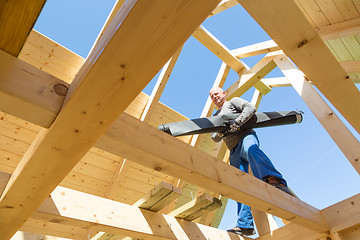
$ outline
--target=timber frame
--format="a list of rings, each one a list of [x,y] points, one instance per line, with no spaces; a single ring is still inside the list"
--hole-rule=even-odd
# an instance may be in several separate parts
[[[105,240],[118,239],[249,239],[217,229],[228,198],[244,203],[252,207],[260,239],[322,239],[351,240],[360,238],[360,194],[321,210],[314,207],[230,166],[227,162],[228,153],[222,143],[214,144],[208,135],[174,138],[153,127],[166,122],[180,121],[188,119],[158,101],[162,93],[186,41],[191,35],[223,61],[213,85],[223,87],[231,68],[240,78],[226,90],[228,97],[240,96],[255,86],[252,103],[258,107],[262,97],[277,87],[293,87],[345,156],[356,172],[360,174],[360,143],[314,87],[318,89],[356,131],[360,134],[360,93],[355,84],[360,82],[360,0],[307,1],[303,0],[191,0],[155,1],[139,0],[118,0],[88,57],[84,59],[32,29],[46,1],[8,1],[0,0],[0,234],[2,239],[28,239],[32,237]],[[206,19],[238,4],[242,5],[273,40],[231,50],[200,24]],[[161,69],[159,78],[150,97],[141,91]],[[251,68],[240,59],[262,54],[266,55]],[[200,116],[210,116],[215,108],[209,97]],[[277,66],[286,77],[276,78],[263,78]],[[283,227],[277,228],[271,215],[279,217],[287,224]]]

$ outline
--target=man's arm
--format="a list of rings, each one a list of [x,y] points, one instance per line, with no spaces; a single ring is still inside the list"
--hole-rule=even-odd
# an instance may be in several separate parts
[[[231,99],[230,101],[233,105],[240,113],[240,114],[235,120],[239,125],[240,126],[247,122],[255,113],[256,112],[256,108],[249,102],[245,100],[238,97]]]

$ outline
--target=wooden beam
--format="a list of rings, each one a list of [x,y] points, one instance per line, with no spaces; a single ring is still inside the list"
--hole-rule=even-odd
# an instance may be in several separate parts
[[[237,73],[240,73],[247,70],[244,63],[241,60],[237,59],[235,55],[231,53],[231,51],[214,36],[206,29],[202,26],[200,26],[200,27],[196,29],[192,35],[194,37],[201,43],[218,57]]]
[[[238,0],[239,2],[269,35],[279,46],[284,52],[314,84],[348,121],[353,126],[356,131],[360,133],[360,112],[353,109],[360,109],[360,92],[337,61],[316,31],[308,21],[294,1],[282,0],[275,1],[261,0],[250,1],[242,0]]]
[[[48,128],[53,122],[59,111],[69,86],[68,84],[16,58],[0,50],[0,103],[1,101],[0,110],[21,118],[30,122],[34,122],[38,125]]]
[[[27,152],[12,176],[0,200],[0,231],[5,239],[10,238],[25,221],[101,136],[105,131],[156,74],[165,63],[218,4],[220,0],[198,0],[189,2],[184,0],[170,1],[162,1],[132,0],[126,2],[120,10],[89,57],[70,87],[66,98],[67,102],[49,130],[41,131]],[[115,56],[118,61],[113,61]]]
[[[349,62],[340,62],[341,66],[343,67],[346,72],[358,72],[356,73],[360,72],[360,61],[351,61]]]
[[[334,112],[311,85],[307,81],[304,77],[303,73],[284,55],[280,55],[274,59],[275,62],[283,73],[288,79],[307,105],[343,153],[358,173],[360,174],[360,144],[359,142]]]
[[[209,195],[205,193],[205,194],[202,195],[198,197],[183,205],[169,213],[167,215],[182,219],[189,221],[192,221],[198,218],[206,212],[208,212],[216,209],[217,208],[221,207],[222,202],[218,199],[214,198]]]
[[[235,49],[231,51],[236,57],[240,58],[244,58],[258,55],[262,54],[266,54],[272,52],[281,50],[277,44],[272,40],[271,40],[251,45]]]
[[[173,201],[181,195],[182,191],[180,188],[173,186],[169,183],[163,182],[161,182],[153,189],[146,195],[140,199],[134,204],[132,205],[134,206],[152,211],[157,212]]]
[[[321,212],[327,220],[331,228],[331,232],[340,232],[360,224],[360,207],[359,209],[360,201],[360,193],[354,196],[333,205],[322,210]]]
[[[321,37],[324,41],[329,40],[336,39],[349,36],[356,35],[360,34],[360,18],[357,18],[329,25],[316,29],[316,30]]]
[[[227,98],[228,100],[234,97],[239,97],[247,91],[253,86],[257,88],[261,93],[265,94],[271,91],[271,88],[262,82],[261,83],[261,79],[267,75],[271,71],[276,67],[276,65],[273,60],[277,56],[278,52],[273,53],[269,53],[256,64],[248,71],[240,76],[240,79],[237,81],[226,90]]]
[[[140,119],[141,120],[146,122],[150,122],[149,121],[155,109],[155,107],[159,101],[165,87],[179,56],[181,52],[182,48],[182,46],[181,46],[164,66],[161,72],[152,92],[150,96]]]
[[[97,147],[114,154],[124,156],[125,158],[161,172],[184,180],[206,189],[220,194],[258,209],[297,223],[320,232],[328,230],[326,222],[323,219],[318,210],[295,198],[247,174],[245,174],[237,169],[197,149],[130,116],[123,114],[108,131],[96,144]],[[206,165],[206,168],[199,167]]]
[[[34,25],[46,1],[47,0],[36,0],[28,1],[16,0],[12,1],[0,0],[0,49],[16,57],[17,57],[25,42],[25,41]]]
[[[230,234],[225,231],[182,220],[177,220],[173,217],[146,210],[140,209],[136,207],[87,194],[73,190],[61,187],[57,187],[48,198],[32,216],[32,218],[42,220],[56,222],[66,225],[75,226],[100,231],[143,239],[192,239],[196,236],[205,239],[213,240],[224,239],[250,239],[248,238],[243,238],[234,234]]]

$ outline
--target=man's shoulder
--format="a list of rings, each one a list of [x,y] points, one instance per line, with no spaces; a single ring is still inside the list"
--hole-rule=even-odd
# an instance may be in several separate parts
[[[232,104],[235,104],[247,102],[247,101],[239,97],[235,97],[229,100],[231,101],[228,101]]]

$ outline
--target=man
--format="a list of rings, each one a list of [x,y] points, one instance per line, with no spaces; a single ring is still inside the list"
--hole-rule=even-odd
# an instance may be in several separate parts
[[[248,173],[249,164],[255,177],[264,181],[291,195],[293,195],[288,188],[286,182],[280,173],[276,170],[271,161],[259,147],[259,141],[254,130],[250,129],[242,131],[241,126],[255,114],[256,109],[252,104],[238,97],[233,98],[229,101],[226,101],[226,94],[220,87],[215,87],[210,90],[210,96],[213,102],[218,107],[218,111],[214,115],[222,115],[232,113],[241,113],[235,120],[230,122],[230,129],[224,132],[216,133],[212,133],[212,139],[216,142],[223,140],[230,151],[230,164],[235,167],[247,173]],[[238,218],[236,227],[227,231],[242,235],[252,235],[255,233],[253,219],[250,207],[238,202],[238,211],[237,209]]]

